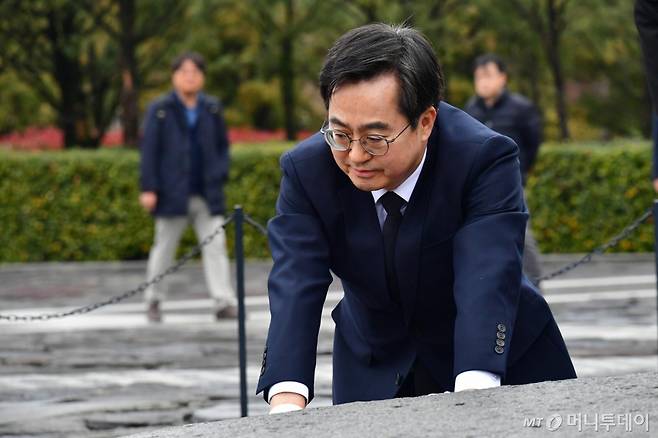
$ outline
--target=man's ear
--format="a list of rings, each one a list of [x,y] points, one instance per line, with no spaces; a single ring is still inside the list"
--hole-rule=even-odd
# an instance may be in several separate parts
[[[418,128],[420,129],[421,139],[424,142],[428,140],[432,132],[436,118],[438,115],[438,109],[433,106],[429,106],[420,116],[418,124]]]

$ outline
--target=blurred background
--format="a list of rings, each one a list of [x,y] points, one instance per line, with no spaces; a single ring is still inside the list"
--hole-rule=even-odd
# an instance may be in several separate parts
[[[208,60],[207,91],[222,98],[234,140],[261,138],[242,131],[280,131],[273,138],[295,139],[298,134],[319,129],[324,109],[316,86],[317,76],[327,49],[339,35],[356,26],[375,21],[406,23],[420,29],[434,44],[447,77],[447,101],[461,107],[472,94],[472,61],[479,53],[496,52],[509,62],[511,89],[529,97],[543,111],[546,140],[606,140],[650,135],[649,103],[636,30],[632,20],[633,1],[623,0],[467,0],[207,0],[191,2],[179,0],[3,0],[0,9],[0,142],[34,146],[98,148],[102,143],[136,145],[141,115],[147,102],[170,87],[169,61],[186,48],[200,52]],[[25,141],[26,132],[39,139]]]
[[[532,226],[541,250],[549,253],[586,252],[615,234],[649,207],[655,193],[651,187],[650,104],[636,28],[633,21],[633,0],[214,0],[3,0],[0,4],[0,224],[0,262],[116,260],[145,259],[152,240],[152,222],[138,205],[138,145],[143,113],[148,102],[171,88],[170,61],[184,50],[198,51],[207,59],[206,92],[222,99],[233,148],[229,182],[225,189],[230,207],[240,202],[248,213],[263,223],[273,215],[279,180],[278,156],[295,141],[319,130],[325,113],[316,81],[327,49],[345,30],[374,21],[405,23],[419,28],[434,44],[447,79],[446,101],[461,108],[473,94],[473,61],[480,54],[493,51],[507,60],[510,90],[527,96],[538,107],[543,119],[544,143],[526,188],[533,217]],[[611,251],[653,251],[653,229],[648,224]],[[247,236],[246,251],[249,257],[268,257],[267,241],[262,236]],[[186,235],[179,254],[195,242],[191,232]]]
[[[320,128],[325,112],[316,83],[327,48],[346,30],[371,22],[406,23],[421,30],[435,46],[447,80],[446,101],[462,109],[473,93],[473,60],[483,53],[494,52],[503,57],[509,69],[509,89],[530,99],[542,113],[544,140],[525,189],[544,274],[552,273],[610,240],[650,209],[656,194],[652,186],[651,109],[631,0],[0,0],[0,314],[47,315],[106,300],[143,283],[153,236],[153,219],[139,204],[139,138],[146,105],[171,87],[170,61],[182,51],[194,50],[206,57],[206,93],[222,98],[231,144],[230,174],[225,189],[228,213],[238,204],[261,225],[274,215],[280,180],[279,160],[281,153]],[[25,324],[0,320],[3,335],[0,359],[0,436],[71,437],[113,437],[169,425],[238,417],[238,360],[235,323],[212,319],[201,264],[194,260],[167,279],[170,288],[164,324],[147,324],[140,295],[86,315]],[[541,285],[559,324],[580,376],[603,376],[656,370],[656,290],[653,217],[605,251],[626,253],[598,255],[592,262]],[[248,225],[245,230],[249,399],[250,414],[266,413],[266,406],[255,391],[270,314],[266,296],[270,265],[267,238]],[[331,361],[333,326],[329,312],[342,296],[337,282],[330,290],[320,333],[315,407],[331,404]],[[177,252],[180,257],[197,242],[190,228]],[[234,226],[227,228],[228,250],[233,256]]]

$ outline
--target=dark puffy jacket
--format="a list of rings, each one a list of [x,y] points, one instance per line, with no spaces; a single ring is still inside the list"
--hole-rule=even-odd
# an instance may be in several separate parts
[[[491,109],[487,107],[481,98],[474,97],[469,100],[465,108],[466,112],[493,130],[514,140],[520,148],[519,156],[524,184],[528,173],[532,168],[536,158],[541,141],[541,117],[532,103],[523,96],[505,91]]]
[[[141,143],[141,191],[155,191],[159,197],[154,214],[158,216],[177,216],[186,214],[190,192],[190,138],[184,108],[173,91],[150,104],[145,117],[143,137]],[[225,202],[223,188],[228,176],[229,162],[229,144],[220,102],[215,98],[201,94],[198,98],[198,118],[196,128],[196,134],[203,153],[203,192],[211,214],[217,215],[225,213]]]

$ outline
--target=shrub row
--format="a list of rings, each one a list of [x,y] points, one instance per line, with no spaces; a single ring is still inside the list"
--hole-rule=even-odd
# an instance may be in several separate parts
[[[152,242],[153,221],[138,205],[138,153],[132,150],[101,150],[33,153],[0,152],[0,262],[125,260],[146,258]],[[651,160],[649,146],[642,142],[624,142],[609,146],[591,145],[545,146],[527,188],[528,201],[532,214],[532,225],[543,252],[585,252],[616,234],[651,205],[653,194],[649,180]],[[241,204],[249,215],[263,224],[273,215],[280,177],[278,158],[286,146],[279,146],[233,149],[230,183],[226,186],[227,206]],[[622,241],[615,251],[653,251],[653,227],[645,224],[629,238]],[[248,257],[268,257],[267,240],[253,228],[246,226],[245,250]],[[187,250],[196,240],[189,230],[179,252]],[[229,249],[233,244],[233,227],[228,227]]]
[[[541,250],[545,252],[584,252],[592,249],[620,232],[650,207],[655,196],[650,179],[651,171],[651,150],[648,142],[636,141],[623,141],[608,145],[586,144],[544,147],[528,184],[527,191],[528,203],[531,214],[531,223]],[[651,219],[611,251],[622,252],[652,252],[654,239],[653,220]]]
[[[138,153],[133,150],[99,150],[31,153],[21,152],[0,152],[0,262],[126,260],[146,258],[153,239],[153,220],[138,204]],[[273,213],[280,177],[278,159],[284,147],[278,145],[273,147],[238,148],[233,151],[229,183],[226,188],[227,205],[231,211],[235,204],[241,204],[246,212],[263,225]],[[245,253],[251,257],[268,257],[266,238],[247,225],[245,229]],[[179,254],[189,249],[196,240],[192,231],[188,230],[183,239]],[[229,248],[233,246],[233,227],[228,227]]]

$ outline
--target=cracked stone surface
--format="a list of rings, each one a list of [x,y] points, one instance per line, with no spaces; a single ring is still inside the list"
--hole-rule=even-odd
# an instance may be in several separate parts
[[[236,437],[240,438],[274,436],[327,438],[340,437],[435,437],[439,436],[462,437],[505,437],[550,436],[556,435],[577,437],[605,435],[602,415],[613,414],[613,423],[605,422],[613,436],[624,436],[627,425],[619,422],[619,416],[631,415],[633,436],[654,436],[658,430],[658,372],[611,377],[595,377],[475,391],[372,402],[362,402],[277,415],[265,416],[170,428],[132,435],[128,438]],[[577,424],[578,414],[582,420]]]

